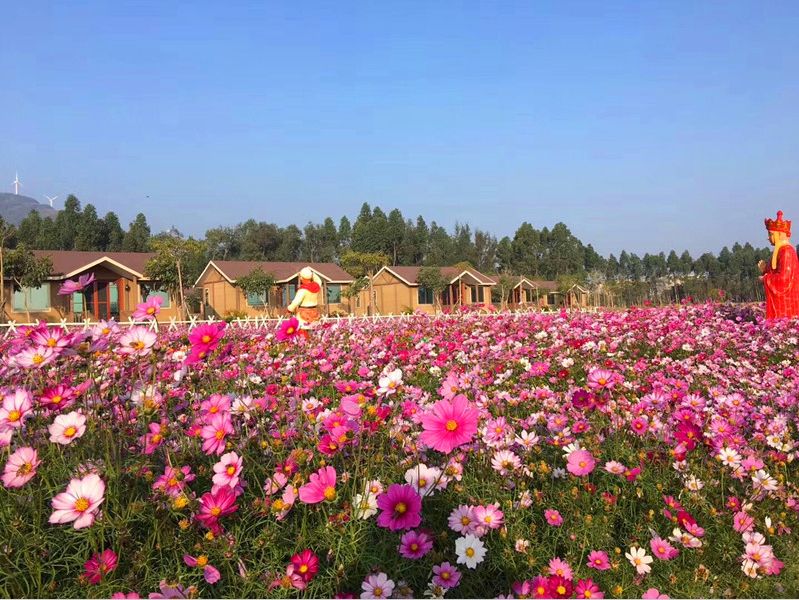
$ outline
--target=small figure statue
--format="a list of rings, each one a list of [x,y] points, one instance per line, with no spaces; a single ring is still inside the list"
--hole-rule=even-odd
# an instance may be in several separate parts
[[[771,260],[768,264],[761,260],[758,265],[765,290],[766,300],[766,319],[772,319],[799,316],[799,261],[796,250],[790,241],[791,229],[791,221],[783,221],[783,211],[777,211],[777,220],[765,219],[769,241],[774,247]]]
[[[300,285],[294,298],[287,308],[287,312],[293,315],[296,311],[296,316],[299,323],[299,333],[308,340],[310,330],[315,322],[320,319],[319,299],[321,292],[321,280],[309,267],[305,267],[300,271],[299,278]]]

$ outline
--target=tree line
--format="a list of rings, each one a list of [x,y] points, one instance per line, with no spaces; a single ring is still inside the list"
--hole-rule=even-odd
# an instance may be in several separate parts
[[[284,226],[250,219],[236,225],[209,229],[203,239],[185,238],[175,231],[153,235],[144,214],[138,214],[125,230],[113,211],[100,218],[93,204],[82,206],[76,196],[70,195],[55,219],[43,218],[34,210],[4,242],[8,248],[22,247],[41,250],[154,251],[181,256],[183,286],[192,284],[209,260],[333,262],[351,267],[358,264],[359,257],[378,258],[388,265],[441,266],[466,263],[487,274],[511,274],[537,280],[557,281],[564,289],[578,282],[593,292],[595,303],[621,305],[677,302],[690,297],[696,300],[721,297],[735,301],[762,301],[757,260],[770,258],[771,250],[738,243],[715,254],[709,252],[693,258],[687,250],[639,255],[626,251],[603,258],[594,248],[578,239],[563,222],[539,229],[523,221],[513,236],[498,238],[489,232],[458,222],[451,233],[434,221],[429,223],[421,216],[406,218],[398,208],[386,213],[379,207],[364,203],[353,223],[344,215],[337,223],[330,216],[320,223]]]

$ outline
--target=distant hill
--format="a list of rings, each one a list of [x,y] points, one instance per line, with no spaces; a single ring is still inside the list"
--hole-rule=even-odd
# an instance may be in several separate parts
[[[40,213],[42,217],[55,218],[58,211],[45,204],[43,204],[30,197],[8,193],[0,193],[0,216],[6,221],[18,226],[22,221],[32,210],[36,210]]]

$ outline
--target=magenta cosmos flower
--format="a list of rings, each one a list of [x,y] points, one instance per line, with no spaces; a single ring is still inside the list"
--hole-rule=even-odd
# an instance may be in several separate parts
[[[433,548],[433,542],[430,536],[424,532],[408,531],[402,537],[400,541],[399,552],[405,558],[415,560],[423,557]]]
[[[234,434],[234,429],[232,425],[229,413],[224,412],[214,414],[202,428],[201,435],[203,439],[202,450],[208,455],[213,454],[222,455],[226,446],[226,436]]]
[[[587,566],[602,571],[612,568],[607,553],[603,551],[593,551],[589,553],[587,560]]]
[[[424,431],[420,436],[420,440],[428,446],[443,453],[448,454],[457,447],[469,442],[477,432],[479,411],[473,407],[465,396],[457,395],[451,400],[442,400],[435,403],[432,410],[422,415],[421,420]]]
[[[302,502],[309,504],[315,504],[326,500],[331,501],[335,500],[336,496],[336,471],[331,465],[320,469],[315,473],[310,475],[310,482],[306,484],[299,489],[299,497]]]
[[[209,492],[203,495],[200,499],[200,510],[196,517],[199,522],[214,532],[220,532],[221,528],[218,523],[219,519],[224,516],[234,513],[239,508],[236,504],[236,495],[232,488],[228,487],[222,487],[214,492]]]
[[[548,524],[552,526],[558,527],[562,525],[564,520],[558,510],[552,509],[545,509],[544,514],[545,518]]]
[[[85,528],[93,524],[100,506],[104,499],[105,484],[97,474],[92,473],[81,479],[72,479],[67,487],[66,491],[53,498],[52,505],[54,510],[49,519],[49,523],[65,523],[72,522],[75,529]]]
[[[595,469],[596,461],[590,452],[586,450],[575,450],[569,454],[567,468],[568,471],[574,475],[579,476],[585,476],[589,474]]]
[[[421,522],[421,507],[422,501],[420,496],[412,486],[406,485],[391,484],[386,492],[377,497],[378,508],[382,510],[377,519],[378,525],[394,531],[417,527]]]
[[[106,574],[111,572],[117,567],[118,557],[116,553],[111,549],[107,549],[100,553],[95,553],[84,565],[84,574],[89,582],[94,585],[99,584]]]
[[[9,458],[8,462],[6,463],[2,479],[4,486],[11,488],[18,488],[22,486],[35,476],[37,467],[40,463],[36,449],[29,447],[23,447],[17,449]]]
[[[283,341],[295,337],[299,331],[299,320],[295,317],[293,317],[280,324],[278,331],[275,336],[278,341]]]

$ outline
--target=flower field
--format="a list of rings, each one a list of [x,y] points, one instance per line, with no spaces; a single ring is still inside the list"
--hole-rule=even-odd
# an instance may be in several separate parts
[[[757,310],[712,304],[585,314],[467,315],[327,322],[305,340],[288,321],[274,331],[207,324],[188,330],[156,333],[145,327],[102,323],[83,332],[44,326],[20,330],[0,343],[0,468],[0,595],[22,597],[579,597],[796,597],[799,592],[799,431],[799,321],[767,324]]]

